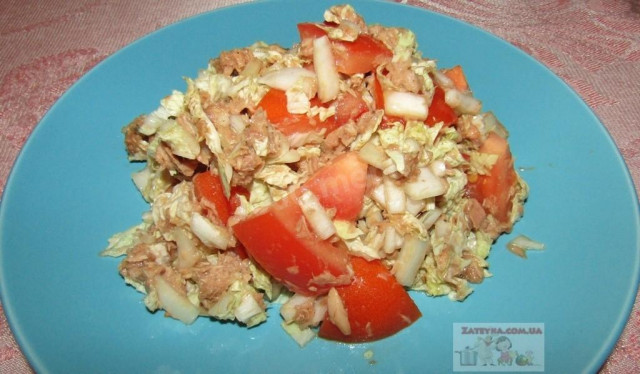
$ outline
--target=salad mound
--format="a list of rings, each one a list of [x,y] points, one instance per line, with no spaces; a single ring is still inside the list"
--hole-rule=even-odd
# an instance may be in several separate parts
[[[489,273],[487,260],[493,241],[520,219],[529,189],[514,168],[504,125],[475,98],[461,66],[438,68],[436,60],[421,56],[414,32],[404,28],[369,24],[348,4],[326,9],[323,22],[297,24],[300,41],[290,48],[262,42],[221,53],[193,78],[186,78],[186,91],[172,91],[155,111],[139,116],[122,129],[129,160],[146,164],[131,177],[150,207],[141,223],[111,238],[103,256],[123,257],[118,269],[125,282],[144,294],[144,302],[149,311],[164,310],[165,314],[189,325],[202,315],[251,327],[266,321],[269,304],[279,303],[283,328],[302,346],[317,335],[329,339],[356,343],[384,338],[408,326],[422,315],[406,291],[413,290],[462,302]]]

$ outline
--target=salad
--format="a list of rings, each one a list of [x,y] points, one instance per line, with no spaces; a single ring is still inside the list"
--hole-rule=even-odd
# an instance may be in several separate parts
[[[461,66],[440,68],[435,60],[421,56],[414,33],[406,28],[369,25],[350,5],[338,5],[324,11],[324,22],[297,24],[300,41],[290,48],[262,42],[221,53],[193,78],[186,78],[186,91],[172,91],[155,111],[139,116],[122,129],[129,160],[145,164],[131,178],[150,207],[139,224],[110,238],[104,256],[123,257],[118,269],[125,282],[144,294],[145,307],[190,324],[200,316],[236,321],[240,326],[253,327],[266,320],[268,305],[279,304],[282,328],[303,346],[316,336],[343,342],[365,342],[387,337],[414,323],[422,314],[406,291],[413,290],[462,302],[473,291],[472,286],[490,275],[487,259],[493,242],[520,218],[529,189],[514,168],[504,125],[474,97]]]

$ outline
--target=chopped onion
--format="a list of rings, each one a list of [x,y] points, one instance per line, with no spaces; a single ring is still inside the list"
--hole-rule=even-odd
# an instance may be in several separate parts
[[[243,296],[243,297],[240,303],[234,311],[234,315],[237,320],[245,324],[250,323],[251,318],[263,312],[263,311],[259,304],[253,296],[249,292]]]
[[[421,240],[418,236],[413,236],[406,239],[405,240],[398,257],[392,268],[392,272],[400,284],[408,287],[412,285],[420,267],[426,256],[429,246],[429,242]]]
[[[184,229],[176,227],[172,232],[177,246],[177,253],[178,251],[176,266],[179,269],[183,269],[192,267],[196,263],[201,259],[200,253]]]
[[[351,328],[346,309],[336,289],[332,287],[329,291],[327,299],[327,304],[329,319],[342,333],[347,336],[351,334]]]
[[[513,253],[521,257],[527,258],[526,251],[531,250],[545,250],[545,244],[531,239],[524,235],[519,235],[507,243],[507,248]]]
[[[298,199],[298,203],[305,217],[313,230],[318,236],[319,238],[323,240],[327,239],[336,233],[335,227],[331,218],[328,214],[315,195],[309,190],[305,190]]]
[[[318,84],[318,98],[324,103],[333,100],[338,96],[340,89],[339,85],[340,81],[340,77],[335,65],[335,61],[331,47],[331,43],[326,35],[319,38],[314,39],[313,44],[313,58],[314,68],[317,76]]]
[[[445,180],[440,177],[437,177],[428,167],[420,168],[420,173],[417,180],[405,183],[405,193],[412,199],[419,200],[441,195],[447,192],[448,186]]]
[[[482,108],[482,104],[479,100],[475,98],[470,94],[463,93],[455,89],[450,89],[445,91],[445,101],[450,107],[463,114],[479,114]]]
[[[309,78],[316,79],[316,75],[313,71],[300,67],[289,67],[269,72],[265,74],[258,79],[258,83],[264,84],[277,89],[285,91],[289,89],[295,85],[297,81],[303,78]]]
[[[404,213],[406,206],[406,197],[403,190],[398,186],[389,178],[384,178],[383,183],[384,191],[384,195],[386,203],[386,209],[388,213],[395,214]]]
[[[372,189],[370,193],[370,197],[377,203],[381,206],[386,208],[386,200],[385,196],[384,185],[383,184],[379,184],[379,185]]]
[[[202,242],[205,246],[220,249],[224,249],[228,248],[231,242],[232,238],[228,231],[224,228],[214,224],[206,218],[198,213],[193,213],[190,224],[191,230]]]
[[[199,309],[188,300],[188,298],[177,291],[161,276],[158,275],[153,278],[153,281],[160,305],[170,316],[179,320],[186,324],[192,324],[199,315]]]
[[[428,106],[426,98],[424,96],[408,92],[388,91],[384,93],[384,105],[385,113],[389,115],[399,116],[410,119],[421,120],[426,120],[428,113]]]

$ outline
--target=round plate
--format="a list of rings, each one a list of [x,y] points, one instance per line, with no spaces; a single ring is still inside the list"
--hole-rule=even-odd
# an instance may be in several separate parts
[[[552,373],[596,371],[605,360],[623,328],[636,295],[640,247],[638,202],[628,171],[609,134],[583,101],[560,79],[529,56],[500,39],[460,21],[412,7],[386,2],[352,1],[367,22],[406,27],[415,31],[423,55],[437,58],[441,67],[462,64],[476,96],[508,127],[516,165],[532,190],[521,221],[496,243],[489,259],[494,277],[488,279],[463,303],[412,293],[424,317],[393,337],[372,344],[346,345],[316,339],[302,350],[281,330],[277,306],[269,308],[269,322],[251,329],[201,318],[190,327],[145,309],[140,294],[125,286],[117,271],[118,260],[98,256],[111,235],[138,223],[147,207],[130,180],[130,173],[142,166],[128,163],[120,129],[136,116],[156,108],[160,99],[174,89],[185,90],[184,76],[193,76],[221,51],[250,44],[258,40],[290,46],[297,41],[296,22],[319,21],[330,2],[267,1],[225,8],[190,18],[147,36],[110,57],[81,79],[54,105],[34,131],[17,160],[6,187],[0,212],[0,278],[4,308],[19,344],[35,370],[42,373],[92,372],[183,373],[228,372],[258,373],[267,372],[449,372],[460,369],[456,362],[474,358],[455,344],[457,326],[509,324],[517,327],[531,322],[541,327],[543,348],[537,352],[538,367]],[[545,243],[547,249],[524,260],[506,251],[505,243],[520,232]]]

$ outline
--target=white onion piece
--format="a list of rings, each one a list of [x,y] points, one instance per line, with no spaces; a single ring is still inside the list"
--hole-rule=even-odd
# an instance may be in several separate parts
[[[270,87],[285,91],[293,87],[298,80],[302,78],[309,78],[316,79],[316,75],[313,71],[300,67],[289,67],[269,72],[265,74],[258,79],[258,83],[264,84]]]
[[[298,199],[298,203],[308,223],[321,240],[327,239],[336,233],[335,227],[331,218],[328,214],[315,195],[309,190],[305,190]]]
[[[386,208],[386,201],[384,189],[384,185],[383,184],[379,184],[379,185],[372,189],[370,193],[370,197],[381,206]]]
[[[384,93],[384,105],[385,113],[391,115],[398,116],[410,119],[421,120],[426,120],[428,113],[428,105],[425,97],[424,96],[408,92],[388,91]]]
[[[383,182],[385,200],[386,202],[386,209],[388,213],[395,214],[404,213],[406,206],[406,197],[403,190],[398,186],[389,178],[385,178]]]
[[[205,246],[220,249],[225,249],[229,247],[232,238],[229,232],[224,228],[216,225],[198,213],[193,213],[190,224],[191,230],[202,242]]]
[[[335,61],[331,47],[331,43],[326,35],[319,38],[314,39],[313,44],[313,58],[314,68],[317,76],[318,84],[318,98],[324,103],[333,100],[338,96],[340,89],[339,85],[340,81],[340,77],[335,65]]]
[[[196,264],[201,258],[200,252],[198,250],[195,246],[193,242],[188,236],[184,229],[180,228],[176,228],[172,231],[177,247],[177,258],[176,267],[179,269],[184,269],[189,268]]]
[[[332,287],[329,291],[327,301],[327,305],[328,309],[329,319],[343,334],[347,336],[351,334],[351,328],[346,309],[336,289]]]
[[[475,98],[470,94],[463,93],[455,89],[450,89],[445,92],[445,102],[452,108],[460,113],[465,114],[479,114],[482,108],[482,104],[479,100]]]
[[[447,182],[443,178],[436,176],[428,167],[420,168],[420,173],[415,181],[407,182],[404,187],[406,193],[411,199],[418,200],[426,199],[427,198],[441,195],[447,192],[448,186]]]
[[[156,292],[158,296],[158,300],[163,309],[172,317],[177,319],[186,324],[192,324],[199,315],[199,309],[188,300],[188,298],[177,291],[161,276],[157,275],[153,279]]]
[[[429,242],[421,240],[416,236],[414,236],[406,239],[401,249],[398,257],[392,268],[392,272],[400,284],[408,287],[412,285],[419,269],[426,256],[429,246]]]

